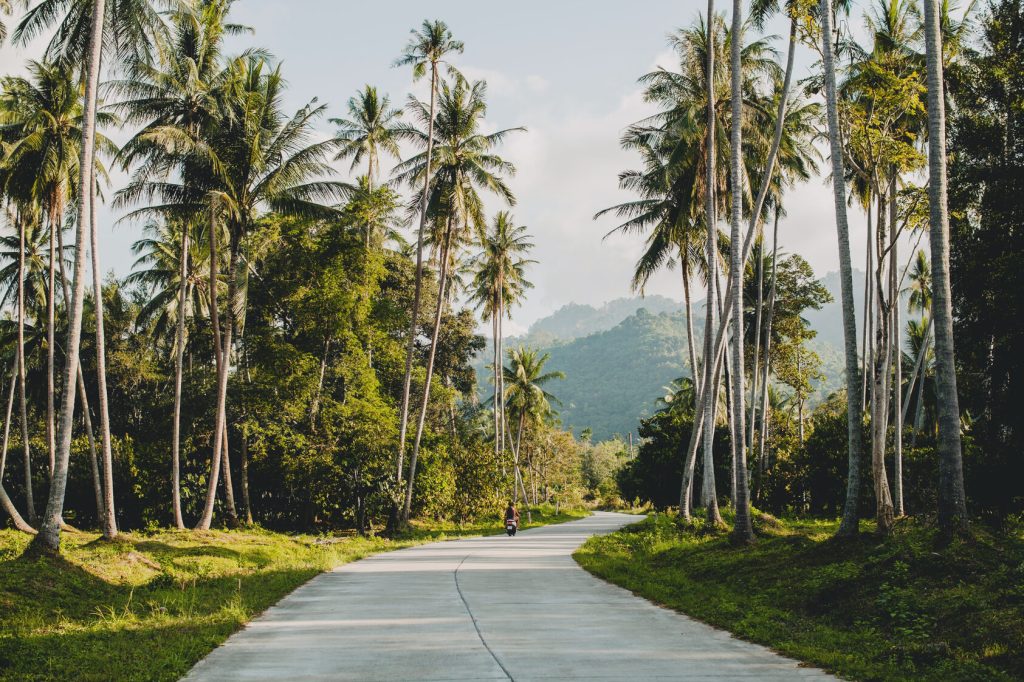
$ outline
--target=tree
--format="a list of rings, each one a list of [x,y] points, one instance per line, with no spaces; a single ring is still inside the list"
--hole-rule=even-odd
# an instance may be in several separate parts
[[[480,81],[471,84],[456,73],[454,84],[443,83],[440,89],[437,116],[432,125],[436,141],[430,143],[428,134],[410,131],[410,135],[430,152],[437,154],[436,165],[422,154],[411,157],[396,168],[399,179],[416,185],[431,165],[433,174],[429,179],[426,208],[433,230],[431,237],[439,270],[439,290],[421,404],[407,482],[403,521],[408,521],[411,508],[417,457],[423,434],[429,401],[434,360],[441,333],[441,320],[447,301],[446,287],[459,252],[471,232],[479,238],[487,227],[480,190],[487,190],[511,206],[515,203],[514,196],[502,177],[515,174],[515,167],[493,152],[510,132],[523,130],[522,128],[504,129],[488,134],[481,133],[481,125],[486,112],[486,82]],[[422,124],[434,121],[424,103],[418,103],[414,109]]]
[[[396,159],[400,158],[398,143],[401,131],[398,121],[402,114],[401,110],[390,108],[390,98],[386,95],[380,96],[375,87],[366,84],[365,88],[347,101],[348,119],[333,118],[329,121],[338,127],[337,137],[340,149],[335,160],[352,159],[351,170],[365,160],[367,165],[367,175],[370,192],[380,171],[380,156],[382,152]]]
[[[454,39],[445,22],[424,20],[420,31],[412,30],[412,36],[402,54],[395,62],[395,66],[412,66],[414,80],[419,80],[430,70],[430,100],[426,139],[426,163],[421,179],[423,186],[419,208],[419,226],[417,231],[415,292],[410,313],[407,339],[406,362],[401,403],[398,451],[396,455],[396,495],[400,493],[404,477],[404,463],[409,415],[413,357],[417,327],[419,323],[423,272],[423,248],[427,215],[435,136],[434,132],[439,64],[447,64],[445,57],[451,54],[462,53],[464,46],[462,42]],[[400,503],[396,498],[395,506],[396,512]]]
[[[952,300],[949,270],[949,219],[947,201],[945,102],[943,72],[944,57],[940,20],[941,16],[937,0],[924,0],[928,123],[929,229],[933,278],[933,300],[932,313],[934,324],[937,392],[942,398],[938,406],[938,437],[937,449],[939,469],[938,515],[940,532],[946,537],[969,532],[962,462],[961,428],[953,333]]]
[[[524,499],[528,500],[520,469],[523,430],[527,423],[542,422],[552,414],[552,401],[557,402],[556,398],[545,390],[543,386],[556,379],[565,379],[565,374],[559,371],[544,372],[544,366],[551,356],[546,353],[542,355],[537,351],[520,346],[509,351],[508,356],[509,364],[503,368],[505,391],[504,400],[517,420],[516,440],[513,446],[514,466],[513,499],[518,502],[518,491],[516,484],[523,489]]]
[[[860,531],[857,504],[862,454],[861,416],[855,400],[849,398],[856,395],[860,384],[855,313],[845,186],[845,168],[839,119],[833,47],[833,10],[831,0],[819,0],[820,39],[832,173],[832,181],[840,264],[841,300],[843,318],[847,406],[848,457],[847,498],[838,534],[845,537],[854,536]]]
[[[522,257],[534,246],[525,226],[515,226],[513,217],[505,210],[496,214],[490,231],[481,242],[482,250],[475,260],[475,271],[471,294],[484,319],[491,321],[492,329],[494,394],[493,395],[495,456],[500,458],[504,445],[504,412],[501,365],[502,349],[502,322],[506,316],[511,317],[510,310],[525,296],[525,291],[533,286],[525,277],[525,270],[527,266],[536,262]]]

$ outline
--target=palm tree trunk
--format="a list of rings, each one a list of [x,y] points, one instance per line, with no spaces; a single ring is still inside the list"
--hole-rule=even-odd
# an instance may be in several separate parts
[[[499,363],[498,318],[498,305],[496,300],[492,300],[492,349],[493,360],[492,364],[493,370],[493,404],[494,440],[494,452],[496,461],[500,461],[501,457],[500,448],[500,426],[499,421],[501,417],[499,402],[499,374],[501,370]]]
[[[764,359],[761,383],[761,424],[758,449],[762,470],[767,470],[769,464],[766,449],[768,426],[767,418],[769,378],[770,372],[770,356],[776,296],[778,243],[778,230],[781,207],[776,206],[773,233],[772,272],[769,289],[768,311],[766,316],[765,325]]]
[[[760,359],[762,324],[762,315],[764,299],[763,243],[764,239],[762,227],[761,245],[758,249],[756,266],[757,272],[757,295],[755,309],[753,365],[751,369],[751,377],[752,383],[750,391],[751,398],[748,425],[748,433],[743,436],[747,438],[747,447],[750,457],[754,457],[754,435],[756,428],[756,411],[760,372]]]
[[[499,368],[498,373],[500,406],[501,416],[499,420],[499,425],[501,433],[501,444],[500,442],[501,453],[504,454],[506,447],[507,428],[504,383],[503,360],[504,349],[503,340],[504,300],[502,295],[499,299],[498,340],[498,364]]]
[[[904,513],[902,470],[902,437],[903,423],[901,413],[902,371],[902,354],[900,349],[901,323],[900,307],[901,309],[900,290],[897,278],[898,264],[898,237],[895,233],[896,225],[896,179],[894,174],[889,186],[890,216],[890,223],[894,232],[891,245],[890,262],[890,297],[892,309],[892,324],[890,338],[891,351],[894,365],[893,380],[893,396],[892,400],[894,427],[894,512],[897,517],[902,517]]]
[[[221,449],[226,412],[226,399],[228,374],[227,359],[221,351],[225,344],[229,344],[232,326],[229,324],[223,336],[227,337],[222,344],[217,288],[218,280],[218,261],[219,255],[217,250],[216,197],[210,197],[210,307],[211,325],[213,330],[217,379],[217,392],[213,446],[204,510],[197,526],[197,530],[209,530],[212,523],[222,460]],[[228,303],[229,311],[231,304],[231,293],[229,290]],[[229,276],[229,286],[234,277]]]
[[[245,510],[246,520],[246,524],[250,526],[254,524],[250,494],[249,483],[249,465],[247,435],[243,425],[241,437],[240,454],[242,474],[242,497]]]
[[[876,526],[879,533],[885,535],[890,532],[894,522],[894,512],[885,464],[887,436],[891,358],[890,332],[892,298],[887,303],[884,296],[883,274],[885,270],[885,260],[880,246],[888,244],[889,233],[883,196],[879,192],[877,236],[877,266],[874,275],[878,302],[877,311],[871,398],[871,457],[876,505]]]
[[[412,372],[412,364],[415,345],[416,329],[419,317],[422,290],[424,233],[427,217],[427,209],[432,161],[434,122],[436,112],[437,64],[431,63],[430,119],[428,124],[427,155],[420,211],[420,222],[417,235],[417,251],[414,296],[408,332],[401,410],[398,452],[396,459],[396,492],[402,489],[404,459],[408,426]],[[396,500],[394,506],[397,511],[399,502]]]
[[[78,371],[85,289],[85,249],[91,206],[94,202],[95,124],[102,49],[102,32],[105,14],[105,0],[93,0],[93,6],[87,55],[83,116],[78,217],[76,228],[76,253],[74,273],[74,293],[69,305],[68,341],[65,347],[66,361],[63,376],[64,397],[58,427],[58,449],[44,519],[33,545],[45,551],[59,552],[64,500],[66,490],[76,396],[74,384]]]
[[[965,534],[969,531],[962,466],[961,428],[955,362],[949,259],[949,227],[947,201],[945,107],[942,44],[939,7],[936,0],[925,0],[925,23],[928,115],[930,238],[933,284],[932,314],[935,321],[935,356],[936,392],[942,399],[937,402],[939,480],[938,503],[938,523],[941,534],[947,538],[958,533]]]
[[[684,299],[686,322],[687,347],[695,398],[699,391],[700,383],[700,372],[694,344],[695,335],[692,318],[692,303],[690,291],[688,253],[681,251],[680,255],[681,261],[681,269],[683,284]]]
[[[819,0],[824,78],[832,171],[832,180],[840,263],[841,297],[843,315],[847,400],[848,475],[846,499],[842,521],[838,532],[839,536],[852,536],[858,533],[857,496],[859,485],[859,469],[862,447],[860,414],[854,397],[860,384],[855,313],[845,189],[845,173],[840,136],[835,70],[832,45],[833,29],[832,0]]]
[[[736,515],[733,536],[739,542],[751,542],[754,538],[750,515],[749,485],[746,465],[747,457],[743,435],[746,431],[745,422],[745,380],[743,342],[744,338],[743,303],[743,282],[744,262],[740,249],[735,246],[731,250],[730,276],[732,280],[734,293],[731,310],[733,328],[732,369],[731,373],[732,399],[731,419],[735,421],[735,440]],[[731,99],[732,118],[731,141],[731,176],[732,198],[731,233],[732,245],[741,244],[744,174],[742,166],[742,96],[741,55],[743,24],[743,9],[742,0],[733,0],[731,59]]]
[[[99,257],[99,244],[97,224],[97,203],[95,174],[90,185],[92,193],[90,204],[90,235],[94,305],[95,311],[96,337],[98,409],[100,420],[100,436],[104,492],[103,536],[107,539],[114,539],[118,533],[115,508],[111,440],[106,379],[104,318],[104,309],[102,291],[102,276]]]
[[[221,435],[222,441],[221,454],[222,452],[222,470],[223,474],[222,479],[225,495],[225,509],[228,527],[233,528],[239,526],[237,510],[235,502],[233,484],[229,453],[229,425],[225,416],[223,423],[223,430]]]
[[[36,532],[21,516],[4,488],[2,483],[8,449],[9,435],[9,429],[12,415],[17,377],[17,363],[15,362],[11,374],[11,381],[8,396],[2,448],[0,452],[0,506],[10,517],[14,526],[17,530],[29,533]]]
[[[37,522],[33,492],[31,458],[27,416],[25,352],[24,328],[25,322],[25,277],[26,219],[19,213],[19,232],[20,238],[18,276],[18,315],[16,361],[17,365],[21,433],[23,445],[24,463],[24,481],[28,522],[34,526]]]
[[[447,282],[448,278],[452,230],[451,217],[448,216],[441,256],[441,266],[439,274],[439,286],[430,351],[429,350],[423,397],[420,409],[413,449],[410,459],[409,478],[406,487],[405,503],[403,508],[402,521],[407,523],[410,517],[414,488],[416,466],[424,429],[427,411],[429,407],[430,392],[437,347],[440,341],[441,322],[446,299]]]
[[[82,369],[80,364],[77,374],[78,393],[82,404],[82,412],[84,427],[86,431],[89,445],[90,464],[97,514],[97,522],[102,526],[106,512],[105,513],[104,497],[96,444],[87,392]],[[59,256],[57,260],[60,270],[60,277],[62,282],[64,301],[70,301],[70,295],[68,285],[68,280],[64,267],[64,245],[61,231],[57,231],[57,243]]]
[[[867,407],[867,398],[869,358],[873,356],[873,339],[871,335],[872,324],[871,324],[874,301],[872,284],[873,260],[873,254],[872,239],[873,231],[871,207],[871,196],[869,192],[867,211],[866,252],[865,285],[863,316],[862,369],[861,394],[861,413],[865,412]]]
[[[901,414],[901,421],[905,422],[915,384],[920,380],[923,387],[924,379],[924,362],[930,346],[930,341],[933,325],[933,318],[929,318],[928,324],[925,330],[921,346],[919,350],[915,365],[908,382],[908,391],[902,405]]]
[[[54,406],[55,396],[55,308],[56,286],[56,266],[55,262],[56,252],[55,243],[57,226],[55,221],[50,220],[49,247],[47,309],[47,402],[46,429],[48,460],[48,475],[52,477],[55,461],[55,410]]]
[[[171,469],[172,511],[176,528],[185,529],[181,505],[180,480],[180,431],[183,373],[183,364],[186,324],[186,310],[188,293],[189,257],[189,225],[183,225],[182,232],[179,271],[178,316],[175,340],[175,359],[174,400],[172,434],[172,465]]]

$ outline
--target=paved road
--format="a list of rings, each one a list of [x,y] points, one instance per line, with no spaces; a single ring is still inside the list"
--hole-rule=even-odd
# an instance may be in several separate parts
[[[657,606],[591,576],[576,565],[570,554],[592,534],[609,532],[637,519],[628,515],[601,513],[580,521],[526,531],[513,538],[502,536],[437,543],[374,556],[317,577],[281,601],[200,662],[184,680],[191,682],[431,680],[547,680],[756,680],[835,679],[769,651]]]

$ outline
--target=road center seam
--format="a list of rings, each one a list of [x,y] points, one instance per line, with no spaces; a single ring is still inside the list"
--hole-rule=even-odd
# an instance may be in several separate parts
[[[476,617],[472,611],[461,589],[459,578],[459,571],[463,565],[472,555],[467,555],[462,560],[454,571],[454,580],[457,591],[462,602],[473,623],[476,632],[481,643],[502,671],[511,682],[515,682],[513,677],[501,660],[491,648],[483,635]]]

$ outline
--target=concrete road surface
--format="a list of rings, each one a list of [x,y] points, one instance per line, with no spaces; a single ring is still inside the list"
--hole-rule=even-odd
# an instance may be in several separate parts
[[[201,661],[185,679],[190,682],[431,680],[629,680],[754,680],[835,679],[760,647],[660,607],[589,575],[572,560],[571,553],[591,535],[610,532],[637,519],[624,514],[598,513],[584,520],[524,531],[513,538],[501,536],[436,543],[374,556],[321,575],[293,592]]]

